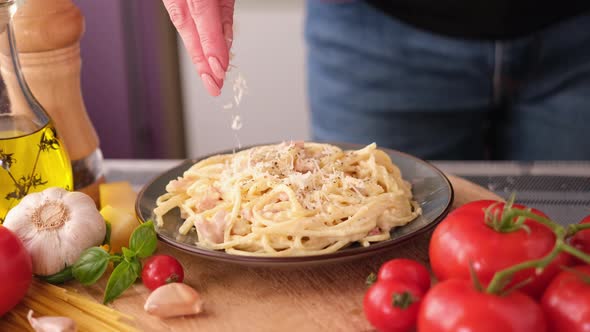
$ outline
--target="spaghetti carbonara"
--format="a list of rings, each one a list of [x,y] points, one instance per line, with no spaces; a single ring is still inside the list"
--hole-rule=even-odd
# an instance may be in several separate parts
[[[421,212],[419,205],[413,200],[410,184],[402,179],[399,168],[393,164],[386,153],[378,149],[374,143],[359,150],[344,151],[333,145],[303,142],[292,142],[255,147],[232,154],[212,156],[195,164],[176,180],[171,181],[166,188],[167,192],[158,198],[157,207],[154,211],[158,225],[162,226],[164,222],[163,216],[178,206],[184,221],[178,232],[185,234],[194,229],[197,233],[197,246],[239,255],[264,256],[300,256],[330,253],[356,242],[364,246],[390,238],[390,230],[394,227],[404,225],[415,219]]]

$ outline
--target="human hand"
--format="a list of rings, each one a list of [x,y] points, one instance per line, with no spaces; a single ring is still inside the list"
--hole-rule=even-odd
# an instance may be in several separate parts
[[[229,64],[229,52],[233,38],[233,22],[234,0],[163,0],[164,5],[168,12],[171,20],[178,32],[209,94],[213,96],[218,96],[223,85],[224,78]]]

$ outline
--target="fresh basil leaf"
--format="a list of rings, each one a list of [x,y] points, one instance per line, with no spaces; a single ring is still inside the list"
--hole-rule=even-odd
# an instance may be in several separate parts
[[[136,273],[138,277],[139,278],[141,274],[142,266],[139,260],[139,259],[136,258],[130,261],[131,267],[133,269],[134,273]]]
[[[116,268],[120,262],[124,260],[124,258],[122,254],[120,253],[116,253],[118,254],[111,254],[110,261],[113,262],[113,267]]]
[[[130,244],[129,248],[136,253],[138,257],[143,258],[149,257],[153,254],[157,247],[157,238],[153,223],[151,220],[137,227],[133,232],[130,238]]]
[[[111,254],[110,259],[110,261],[114,262],[116,264],[122,260],[123,258],[122,254],[118,253],[114,254]]]
[[[37,275],[37,278],[52,284],[62,284],[68,281],[73,279],[72,266],[68,266],[61,271],[49,276],[41,276]]]
[[[106,227],[106,232],[105,237],[103,243],[103,245],[107,244],[110,248],[110,240],[111,236],[112,228],[111,224],[107,221],[105,221]]]
[[[102,249],[98,247],[94,247],[87,249],[83,252],[78,260],[73,266],[72,273],[75,279],[84,285],[90,285],[95,283],[103,275],[107,268],[110,259],[110,255]]]
[[[124,258],[128,260],[135,258],[135,257],[137,254],[136,252],[125,247],[122,247],[122,253]]]
[[[118,297],[134,283],[139,275],[137,267],[138,262],[137,259],[134,259],[135,264],[126,260],[121,261],[113,271],[107,283],[104,296],[103,303],[106,304],[112,301]]]

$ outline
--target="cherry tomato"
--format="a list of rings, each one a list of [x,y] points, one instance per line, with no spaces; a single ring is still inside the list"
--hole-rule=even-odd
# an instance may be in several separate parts
[[[547,319],[552,331],[585,332],[590,331],[590,265],[584,265],[573,268],[577,272],[567,271],[563,271],[557,275],[548,287],[543,296],[541,302],[542,307],[547,316]]]
[[[530,233],[523,229],[510,232],[504,232],[496,231],[485,223],[484,209],[498,202],[486,200],[468,203],[451,212],[436,228],[431,239],[429,250],[430,261],[434,273],[439,280],[454,278],[470,280],[470,266],[474,269],[479,279],[484,286],[490,282],[495,272],[525,261],[539,258],[549,253],[555,244],[555,234],[547,227],[532,220],[526,220],[524,224],[529,227]],[[562,252],[555,259],[541,274],[537,275],[533,268],[516,273],[508,288],[531,277],[531,282],[522,287],[522,291],[536,298],[540,298],[544,290],[554,276],[559,272],[562,265],[571,265],[572,257]],[[541,212],[533,208],[532,212],[541,216],[546,216]],[[499,211],[505,206],[500,202],[495,209]],[[524,208],[521,204],[514,207]]]
[[[378,272],[377,279],[379,281],[395,280],[410,284],[417,285],[425,293],[430,287],[431,281],[429,272],[424,265],[414,260],[399,258],[401,259],[393,259],[388,261],[381,266]]]
[[[8,229],[0,225],[0,275],[2,279],[0,283],[0,317],[7,312],[20,302],[27,292],[32,280],[32,264],[31,257],[19,238],[12,232]]]
[[[575,234],[571,239],[571,245],[584,252],[588,254],[590,254],[590,229],[585,229],[587,230],[580,231]],[[579,224],[590,223],[590,215],[587,215]]]
[[[459,331],[482,332],[544,332],[548,330],[541,307],[530,297],[519,291],[514,291],[501,296],[477,291],[470,280],[450,279],[434,285],[424,298],[418,316],[418,332],[442,332]]]
[[[414,330],[423,292],[418,285],[410,284],[395,280],[378,281],[369,288],[364,297],[363,306],[366,318],[379,332],[401,332]]]
[[[163,285],[174,282],[182,282],[184,279],[184,271],[182,266],[174,257],[167,255],[157,255],[150,258],[146,261],[142,270],[142,274],[141,276],[144,284],[148,289],[153,290]]]

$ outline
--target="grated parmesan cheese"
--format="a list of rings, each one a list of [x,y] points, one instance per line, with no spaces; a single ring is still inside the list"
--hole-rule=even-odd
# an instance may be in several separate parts
[[[246,94],[247,90],[247,84],[245,79],[240,72],[234,81],[233,83],[234,99],[236,105],[239,105],[241,101],[244,94]]]
[[[241,102],[242,102],[243,96],[247,94],[247,84],[245,79],[243,75],[239,72],[237,72],[237,76],[233,79],[232,88],[233,96],[231,100],[223,105],[223,110],[230,112],[231,120],[231,128],[234,132],[235,141],[238,149],[241,149],[241,142],[237,132],[243,127],[242,120],[238,109]],[[233,69],[237,69],[238,67],[231,63],[233,61],[234,55],[230,50],[230,63],[228,67],[227,73],[235,73]],[[235,147],[234,150],[235,153]]]
[[[243,125],[241,121],[240,115],[235,115],[236,116],[233,116],[232,123],[231,127],[233,131],[234,130],[237,131],[241,129]]]
[[[251,149],[244,158],[234,158],[230,166],[225,169],[221,175],[221,181],[230,181],[225,185],[230,186],[231,180],[236,173],[240,173],[243,179],[265,179],[269,188],[274,188],[281,184],[289,186],[294,192],[297,199],[304,208],[311,210],[322,210],[322,205],[331,200],[326,193],[339,189],[343,189],[349,199],[361,201],[366,195],[365,180],[343,172],[345,166],[342,161],[334,162],[330,158],[337,150],[324,150],[318,155],[316,150],[307,147],[301,143],[284,143],[273,146],[263,146]]]

